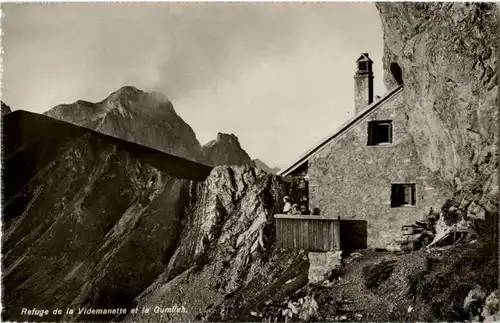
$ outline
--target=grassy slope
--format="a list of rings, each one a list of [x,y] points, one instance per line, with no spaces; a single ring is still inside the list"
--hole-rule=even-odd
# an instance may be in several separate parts
[[[331,288],[313,292],[318,303],[320,320],[334,320],[337,315],[346,315],[349,321],[355,321],[355,314],[363,314],[363,321],[413,321],[417,320],[432,321],[454,321],[467,319],[467,314],[462,311],[463,302],[469,291],[479,284],[488,294],[497,288],[498,266],[498,256],[494,246],[483,244],[475,244],[440,250],[434,250],[429,253],[423,250],[405,254],[389,252],[362,251],[363,256],[347,266],[341,280]],[[394,265],[392,273],[386,280],[380,279],[378,286],[370,288],[366,287],[366,278],[376,270],[376,265],[392,260]],[[409,305],[413,310],[408,312]]]

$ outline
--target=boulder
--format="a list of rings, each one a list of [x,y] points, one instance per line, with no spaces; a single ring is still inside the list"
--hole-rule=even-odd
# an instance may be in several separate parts
[[[332,251],[328,252],[309,252],[308,256],[310,264],[309,271],[308,275],[309,283],[318,283],[326,279],[332,271],[332,270],[341,266],[341,257],[342,251]]]
[[[484,303],[484,306],[482,310],[481,315],[485,323],[486,322],[499,322],[500,320],[500,314],[499,310],[500,306],[498,295],[498,291],[494,291],[487,297]]]
[[[468,207],[467,210],[467,218],[477,220],[485,220],[486,216],[486,213],[484,208],[477,203],[478,202],[473,201]]]

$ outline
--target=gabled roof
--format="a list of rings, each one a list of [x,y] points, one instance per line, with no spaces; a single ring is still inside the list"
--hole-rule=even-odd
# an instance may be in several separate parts
[[[349,129],[360,121],[366,117],[382,105],[401,91],[404,86],[400,85],[393,89],[388,92],[378,100],[370,105],[360,113],[349,120],[341,126],[334,132],[320,141],[317,145],[307,151],[297,159],[297,160],[287,167],[278,172],[278,175],[283,176],[288,175],[306,162],[314,155],[321,150],[330,142]]]
[[[362,53],[360,57],[356,60],[356,62],[363,61],[367,61],[374,62],[369,58],[369,54],[367,53]]]

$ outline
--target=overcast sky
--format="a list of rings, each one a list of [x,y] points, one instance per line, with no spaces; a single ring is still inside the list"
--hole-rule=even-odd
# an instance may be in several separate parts
[[[220,4],[96,4],[2,4],[3,58],[2,99],[14,110],[21,109],[42,113],[61,103],[71,103],[80,99],[97,102],[124,85],[132,85],[146,91],[160,91],[169,97],[178,113],[196,132],[198,140],[203,144],[215,138],[217,132],[234,133],[252,158],[260,158],[271,166],[283,166],[291,162],[353,115],[353,101],[355,61],[361,52],[368,52],[375,63],[375,94],[383,94],[386,90],[382,82],[383,39],[380,20],[374,3]]]

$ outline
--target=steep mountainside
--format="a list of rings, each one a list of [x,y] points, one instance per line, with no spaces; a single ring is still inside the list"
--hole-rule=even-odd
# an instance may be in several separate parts
[[[259,159],[254,159],[253,162],[256,167],[265,171],[268,173],[273,174],[277,174],[277,173],[280,169],[276,167],[271,168],[261,160]]]
[[[209,142],[202,147],[204,156],[209,163],[214,166],[221,165],[254,165],[253,161],[241,146],[238,139],[235,135],[231,134],[218,133],[216,139]]]
[[[497,175],[498,151],[498,90],[496,70],[496,48],[498,39],[497,26],[497,5],[489,3],[376,3],[381,17],[384,34],[384,57],[385,81],[388,88],[393,88],[398,79],[404,83],[404,99],[406,103],[410,130],[413,135],[420,159],[429,169],[439,172],[443,178],[455,187],[458,202],[463,201],[464,210],[473,200],[492,215],[498,212],[498,180]]]
[[[4,229],[2,249],[3,258],[4,320],[29,321],[86,320],[99,321],[120,320],[127,312],[105,314],[88,313],[79,309],[130,309],[139,304],[146,306],[185,306],[189,311],[184,318],[206,317],[211,320],[228,319],[244,315],[265,298],[279,297],[294,291],[307,281],[308,258],[301,252],[275,251],[273,216],[290,184],[248,165],[231,167],[221,166],[215,169],[84,128],[44,116],[17,110],[4,117],[4,201],[3,215]],[[50,313],[42,315],[21,313],[23,308],[49,309]],[[155,320],[156,316],[151,313],[142,317],[131,315],[132,320]],[[73,313],[52,314],[52,309],[74,309]],[[282,285],[290,279],[295,279],[286,289]]]
[[[106,308],[129,307],[134,297],[141,292],[162,272],[173,254],[179,238],[177,233],[182,229],[185,206],[189,198],[189,189],[195,182],[204,180],[211,171],[209,167],[44,116],[21,111],[16,111],[4,117],[3,146],[4,150],[3,195],[3,265],[4,319],[21,321],[44,320],[61,320],[60,316],[21,316],[21,308],[74,308],[76,312],[79,307]],[[107,315],[93,318],[107,321],[114,316]],[[91,316],[78,315],[82,319],[93,319]]]
[[[165,152],[198,162],[203,162],[201,147],[192,128],[177,115],[171,102],[163,95],[157,92],[147,93],[130,86],[122,88],[108,96],[105,100],[97,103],[78,101],[72,104],[59,105],[44,113],[51,117],[85,127],[122,139],[134,142]]]

